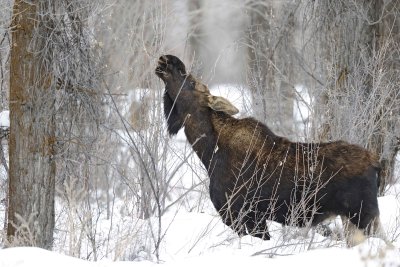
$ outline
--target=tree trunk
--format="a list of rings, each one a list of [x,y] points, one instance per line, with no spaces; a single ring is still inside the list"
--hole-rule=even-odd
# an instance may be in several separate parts
[[[270,95],[275,87],[274,78],[274,70],[271,65],[273,51],[269,51],[272,46],[272,42],[268,36],[272,35],[270,21],[267,17],[273,10],[271,4],[256,4],[250,11],[248,39],[249,47],[248,53],[249,55],[249,75],[253,106],[254,112],[254,116],[258,119],[268,124],[272,123],[265,118],[272,117],[268,115],[269,104],[273,101],[269,101],[267,97]]]
[[[188,54],[190,62],[194,59],[201,61],[203,60],[202,55],[202,39],[204,38],[203,33],[203,21],[204,17],[203,2],[198,0],[189,0],[188,3],[188,9],[190,24],[188,40],[189,42],[189,52]],[[201,70],[197,70],[200,72],[201,74]]]
[[[370,19],[373,23],[371,27],[371,40],[376,50],[383,54],[387,54],[385,57],[385,83],[392,84],[392,79],[398,82],[399,60],[400,53],[398,46],[400,39],[400,33],[399,28],[400,24],[399,15],[400,1],[390,1],[376,0],[371,2]],[[395,182],[394,172],[396,156],[400,148],[399,136],[397,126],[400,116],[400,106],[396,104],[391,112],[387,112],[393,100],[400,104],[400,98],[398,92],[398,88],[396,85],[396,89],[392,91],[382,107],[376,115],[376,128],[375,133],[369,144],[370,148],[381,157],[381,178],[379,191],[380,195],[384,195],[388,185],[393,184]],[[374,87],[374,77],[369,76],[370,87]]]
[[[35,25],[38,20],[39,1],[30,1],[16,0],[14,4],[12,24],[12,40],[10,74],[10,127],[9,150],[9,199],[7,235],[10,246],[36,246],[48,249],[52,247],[54,223],[54,203],[56,166],[54,159],[55,128],[54,113],[54,94],[51,90],[39,57],[34,52],[36,48],[32,45],[35,32]]]
[[[317,40],[317,47],[319,51],[321,80],[325,80],[322,90],[324,92],[318,109],[315,113],[322,118],[322,139],[342,139],[362,145],[379,155],[382,169],[381,174],[380,193],[383,194],[387,185],[394,182],[393,175],[395,156],[398,150],[396,125],[399,117],[400,100],[398,94],[399,81],[398,76],[399,67],[398,60],[399,55],[398,42],[399,38],[398,1],[366,0],[353,2],[339,1],[312,1],[314,17],[317,13],[314,31],[321,38]]]
[[[248,3],[247,8],[249,12],[248,48],[249,68],[248,78],[251,89],[254,113],[256,118],[266,123],[275,131],[286,136],[293,136],[293,115],[294,77],[294,42],[295,44],[294,32],[295,22],[294,17],[299,5],[299,1],[289,2],[268,2],[255,0]]]

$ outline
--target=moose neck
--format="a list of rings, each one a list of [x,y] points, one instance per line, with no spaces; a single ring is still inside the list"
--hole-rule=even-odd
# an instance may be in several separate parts
[[[169,79],[165,81],[166,89],[168,92],[168,94],[173,101],[175,101],[181,93],[183,88],[189,83],[190,79],[193,79],[190,74],[183,74],[177,77],[173,76],[169,78]]]
[[[210,166],[214,152],[217,147],[217,141],[218,137],[212,126],[211,119],[210,110],[206,110],[203,112],[197,112],[192,114],[188,114],[187,118],[185,122],[185,127],[184,131],[188,141],[204,165],[206,169],[210,169]]]

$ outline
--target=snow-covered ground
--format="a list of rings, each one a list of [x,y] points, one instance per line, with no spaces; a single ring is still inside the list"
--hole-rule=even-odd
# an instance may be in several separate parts
[[[399,242],[394,242],[392,248],[379,239],[370,238],[362,244],[353,248],[346,248],[343,241],[329,241],[315,233],[313,242],[310,246],[312,231],[305,236],[297,236],[283,243],[282,238],[285,229],[277,225],[272,225],[273,232],[271,241],[265,241],[247,236],[239,239],[228,229],[223,225],[217,216],[195,212],[191,213],[182,211],[175,214],[167,214],[162,219],[170,226],[162,243],[160,261],[161,266],[180,266],[184,267],[191,266],[277,266],[350,266],[355,267],[360,266],[400,266]],[[97,262],[91,262],[36,248],[24,248],[11,248],[0,250],[0,267],[7,267],[71,267],[83,267],[92,266],[96,267],[141,266],[157,266],[157,262],[143,261],[121,261],[101,260]],[[398,221],[400,214],[400,204],[396,196],[390,195],[379,199],[380,206],[382,213],[382,222],[389,238],[396,238],[400,229]]]
[[[248,236],[240,238],[222,223],[208,199],[202,200],[202,207],[198,207],[197,199],[188,197],[186,202],[193,202],[184,207],[178,205],[164,214],[161,219],[162,237],[159,248],[159,260],[148,255],[135,254],[134,261],[114,261],[108,256],[102,257],[96,262],[74,258],[61,253],[71,253],[71,240],[60,238],[61,234],[56,232],[57,243],[53,252],[35,248],[9,248],[0,250],[0,267],[65,267],[69,266],[80,267],[159,266],[227,266],[231,267],[236,266],[322,266],[400,266],[400,185],[389,188],[387,196],[379,198],[382,223],[388,239],[393,242],[391,246],[376,238],[369,238],[364,243],[352,248],[347,248],[342,237],[330,238],[324,237],[315,230],[306,231],[302,229],[286,228],[276,223],[270,222],[271,240],[265,241]],[[145,220],[134,219],[129,212],[130,207],[121,200],[116,200],[114,210],[118,211],[111,220],[100,217],[95,231],[98,237],[103,235],[104,240],[109,240],[106,246],[113,246],[112,250],[121,250],[140,239],[143,234],[150,233],[145,228],[152,224]],[[212,94],[228,98],[242,112],[237,116],[246,116],[250,114],[251,100],[245,89],[239,89],[234,85],[210,87]],[[194,182],[193,169],[184,165],[176,174],[177,180],[174,184],[176,188],[190,188]],[[173,139],[169,148],[173,155],[186,150],[183,154],[187,155],[191,148],[186,143],[182,131]],[[294,114],[295,120],[303,121],[311,115],[307,106],[299,104]],[[311,101],[306,90],[299,86],[298,93],[305,102]],[[340,220],[338,219],[329,224],[331,228],[340,234],[341,228]],[[194,155],[190,162],[194,165],[199,165],[199,162]],[[0,121],[6,125],[8,113],[3,119],[0,115]],[[57,231],[61,232],[64,228],[61,222]],[[102,247],[97,247],[99,251],[106,250]],[[152,261],[144,260],[152,257]]]

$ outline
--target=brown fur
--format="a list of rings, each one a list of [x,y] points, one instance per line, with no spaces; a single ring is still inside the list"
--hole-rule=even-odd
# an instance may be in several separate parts
[[[338,141],[326,143],[308,143],[290,142],[288,139],[274,135],[268,128],[261,129],[261,123],[251,118],[240,119],[230,118],[221,119],[219,115],[212,114],[212,123],[219,137],[219,143],[229,147],[234,151],[239,151],[246,147],[260,148],[258,154],[263,154],[263,160],[270,159],[270,163],[277,164],[284,158],[286,162],[289,166],[294,166],[301,163],[300,169],[307,169],[307,162],[299,160],[299,156],[312,154],[317,158],[312,158],[313,164],[323,164],[324,171],[331,170],[330,176],[336,173],[338,177],[345,177],[360,176],[369,167],[374,167],[379,169],[379,162],[377,156],[356,145],[350,144],[344,141]],[[287,153],[288,150],[296,150],[296,153]],[[273,159],[269,155],[272,153],[264,153],[267,151],[272,151]]]
[[[380,218],[377,197],[379,163],[376,156],[359,146],[340,141],[325,143],[311,143],[291,142],[287,139],[276,135],[265,125],[252,118],[237,119],[229,115],[232,107],[228,101],[226,106],[220,105],[217,111],[210,108],[210,96],[193,76],[187,74],[183,63],[175,56],[162,56],[155,73],[166,83],[166,92],[164,98],[164,106],[169,132],[174,135],[183,126],[188,140],[208,171],[210,178],[210,198],[225,223],[241,235],[250,234],[259,238],[269,239],[266,220],[273,220],[280,223],[300,226],[315,225],[333,215],[340,215],[349,219],[357,228],[369,233],[369,225]]]

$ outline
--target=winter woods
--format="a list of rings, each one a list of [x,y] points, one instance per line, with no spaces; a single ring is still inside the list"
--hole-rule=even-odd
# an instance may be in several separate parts
[[[209,179],[184,138],[171,139],[166,133],[162,104],[163,85],[153,73],[161,54],[177,54],[191,71],[211,89],[222,94],[239,108],[239,115],[246,114],[266,123],[274,132],[302,142],[343,140],[356,144],[377,154],[382,165],[380,195],[388,194],[397,185],[396,158],[400,146],[399,49],[399,1],[358,1],[260,1],[256,0],[196,1],[46,1],[0,0],[0,107],[3,112],[10,111],[10,126],[1,124],[0,219],[2,229],[0,237],[1,246],[29,245],[49,248],[77,257],[92,259],[160,259],[170,224],[162,219],[182,211],[213,214],[208,193]]]

